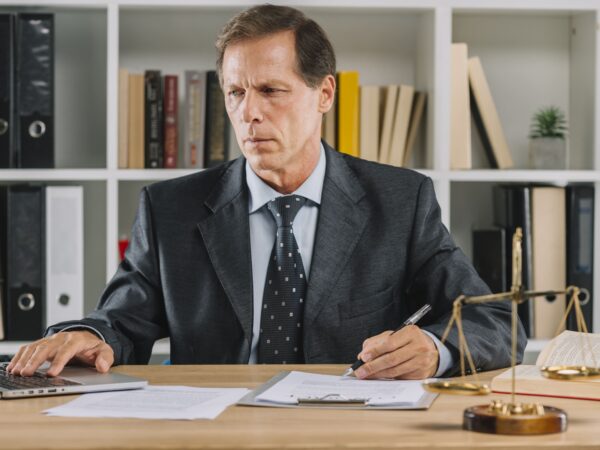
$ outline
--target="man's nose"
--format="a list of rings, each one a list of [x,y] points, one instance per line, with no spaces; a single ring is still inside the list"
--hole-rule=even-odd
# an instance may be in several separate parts
[[[264,119],[263,118],[261,100],[260,96],[250,91],[246,95],[243,101],[242,106],[242,118],[245,123],[260,122]]]

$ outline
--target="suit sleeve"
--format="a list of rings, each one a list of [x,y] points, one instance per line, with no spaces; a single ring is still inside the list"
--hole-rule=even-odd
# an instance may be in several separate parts
[[[451,317],[453,301],[460,295],[481,295],[490,293],[489,288],[478,275],[469,260],[457,246],[441,221],[440,208],[436,199],[431,179],[425,178],[420,185],[414,220],[409,253],[409,262],[408,281],[405,287],[408,298],[418,304],[431,303],[432,311],[423,323],[422,328],[441,338]],[[462,325],[475,366],[478,371],[489,370],[509,366],[511,362],[511,302],[493,302],[484,304],[462,306]],[[458,335],[455,325],[444,343],[453,355],[454,365],[443,375],[450,376],[460,373]],[[517,361],[521,361],[527,339],[522,324],[518,321]]]
[[[46,331],[45,335],[51,335],[64,329],[91,328],[99,333],[112,348],[115,355],[115,364],[144,364],[148,362],[154,342],[158,339],[167,336],[166,316],[160,278],[159,261],[152,219],[152,208],[148,192],[145,187],[141,192],[139,206],[131,234],[130,243],[123,260],[120,264],[116,273],[103,292],[96,309],[82,320],[65,322],[50,326]]]

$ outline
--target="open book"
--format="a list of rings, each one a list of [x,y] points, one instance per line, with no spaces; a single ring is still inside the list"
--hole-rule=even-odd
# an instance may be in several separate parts
[[[521,365],[516,367],[516,380],[515,387],[516,393],[521,394],[584,399],[600,400],[600,378],[588,380],[557,380],[545,378],[540,372],[540,368],[544,366],[569,365],[585,365],[597,368],[600,363],[600,334],[589,334],[587,337],[581,333],[570,331],[565,331],[550,341],[540,354],[535,365]],[[511,393],[511,370],[509,369],[493,379],[491,387],[494,392]]]

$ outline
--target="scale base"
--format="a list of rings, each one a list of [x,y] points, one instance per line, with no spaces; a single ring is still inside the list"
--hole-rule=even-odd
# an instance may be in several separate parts
[[[494,401],[488,405],[478,405],[465,409],[463,417],[463,428],[467,430],[485,433],[508,435],[533,435],[557,433],[567,431],[567,416],[565,411],[554,407],[537,404],[518,404],[504,403],[500,401]]]

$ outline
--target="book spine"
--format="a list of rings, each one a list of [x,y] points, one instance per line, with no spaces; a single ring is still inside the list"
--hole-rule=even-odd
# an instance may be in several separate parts
[[[223,94],[220,87],[217,75],[215,71],[210,71],[207,73],[206,94],[207,105],[206,108],[205,159],[205,167],[213,167],[228,160],[227,144],[229,131],[226,124],[227,119]]]
[[[119,127],[118,131],[119,135],[118,139],[118,166],[120,169],[124,169],[128,168],[129,156],[129,70],[121,68],[119,71],[119,98],[118,105],[119,109],[118,126]]]
[[[178,142],[178,75],[166,75],[164,81],[165,88],[164,97],[164,168],[177,168]]]
[[[163,126],[162,109],[162,90],[161,75],[160,71],[153,70],[145,71],[145,147],[144,151],[145,155],[145,168],[163,168],[163,145],[162,130]]]
[[[338,91],[339,95],[338,120],[338,150],[343,153],[358,157],[360,153],[359,148],[359,138],[358,134],[359,126],[359,75],[357,71],[338,72]]]
[[[185,71],[185,106],[184,129],[184,166],[187,168],[200,168],[204,167],[205,111],[206,113],[206,72],[191,70]]]

